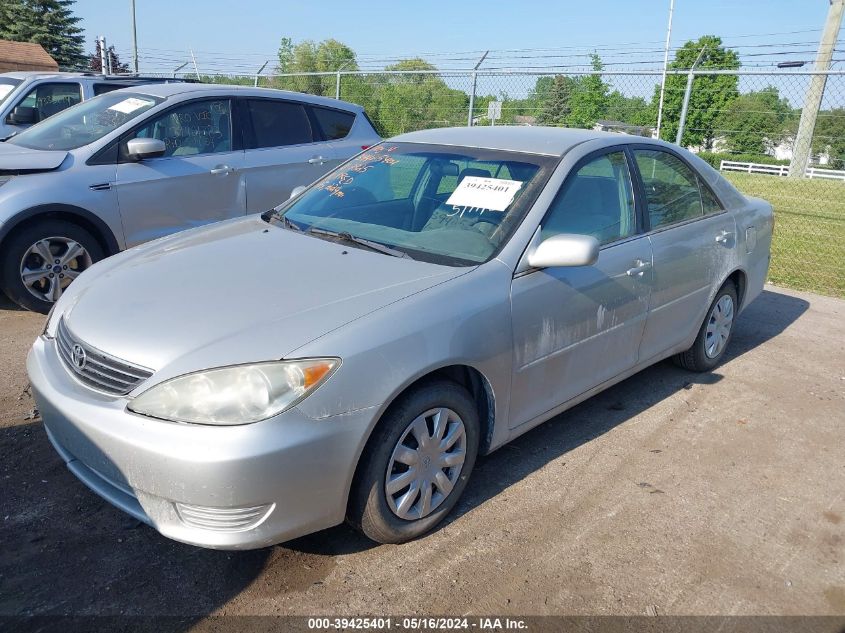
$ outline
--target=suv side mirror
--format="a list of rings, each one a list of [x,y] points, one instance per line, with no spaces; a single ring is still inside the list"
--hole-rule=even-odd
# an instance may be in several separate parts
[[[151,158],[162,157],[166,152],[166,146],[163,140],[150,138],[135,138],[128,141],[126,145],[126,152],[130,159],[138,161]]]
[[[599,243],[597,239],[591,236],[571,234],[559,234],[548,238],[540,243],[533,251],[528,254],[528,264],[535,268],[587,266],[595,264],[599,255]]]
[[[27,125],[39,122],[40,118],[40,114],[38,109],[34,107],[20,106],[16,106],[7,118],[7,123],[15,125]]]

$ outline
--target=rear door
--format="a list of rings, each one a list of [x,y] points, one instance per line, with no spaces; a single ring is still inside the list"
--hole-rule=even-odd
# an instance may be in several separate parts
[[[123,138],[115,184],[128,247],[181,230],[243,215],[246,208],[246,191],[243,172],[244,156],[237,127],[232,122],[230,98],[205,98],[184,102],[150,118]],[[125,156],[125,143],[132,138],[156,138],[165,142],[166,152],[163,157],[134,162]]]
[[[511,428],[519,426],[616,376],[637,364],[639,345],[646,319],[652,279],[652,255],[648,238],[638,233],[634,191],[629,160],[623,148],[615,147],[588,156],[580,162],[566,180],[541,225],[540,240],[559,234],[583,234],[595,236],[601,245],[598,261],[592,266],[551,268],[527,271],[515,276],[512,287],[512,315],[514,346],[514,371],[511,396]]]
[[[299,186],[309,184],[324,174],[340,162],[337,152],[328,141],[324,140],[306,104],[297,101],[268,98],[246,98],[239,101],[240,117],[244,130],[245,152],[245,179],[247,195],[247,213],[258,213],[273,208],[288,199],[293,189]]]
[[[694,337],[717,286],[731,271],[736,243],[736,225],[733,215],[725,211],[707,185],[680,156],[668,150],[651,146],[636,146],[632,151],[647,207],[645,219],[654,257],[654,285],[640,353],[641,359],[648,360]]]

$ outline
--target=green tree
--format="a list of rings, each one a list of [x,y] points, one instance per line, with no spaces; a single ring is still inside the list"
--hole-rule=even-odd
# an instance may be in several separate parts
[[[536,85],[540,88],[538,96],[540,107],[537,117],[538,123],[555,126],[565,126],[571,113],[570,101],[576,82],[572,78],[560,75],[553,78],[544,77],[540,80],[551,79],[550,86],[548,81],[541,84],[539,79]]]
[[[33,42],[41,45],[56,61],[63,68],[83,68],[88,61],[84,53],[84,40],[83,31],[79,24],[81,18],[74,16],[72,9],[75,0],[0,0],[0,39],[25,42]]]
[[[682,142],[683,146],[698,145],[708,150],[712,149],[721,112],[725,111],[738,95],[738,77],[734,75],[701,75],[695,77]],[[737,53],[724,47],[720,38],[711,34],[694,41],[688,41],[676,52],[674,60],[669,64],[669,69],[690,69],[701,54],[697,69],[739,69],[740,63]],[[683,75],[667,75],[661,138],[672,141],[676,138],[687,78]],[[659,99],[659,86],[656,86],[652,101],[655,112]]]
[[[783,139],[786,131],[786,125],[791,109],[786,99],[780,97],[777,88],[770,86],[762,90],[743,94],[734,99],[720,117],[718,123],[721,132],[725,137],[728,150],[739,153],[764,153]]]
[[[656,116],[651,104],[641,97],[627,97],[618,90],[614,90],[607,96],[605,116],[608,120],[617,121],[639,126],[655,126]]]
[[[577,79],[576,85],[569,101],[570,111],[566,122],[570,127],[591,128],[597,120],[603,117],[607,105],[608,91],[608,86],[599,74],[583,75]],[[591,66],[594,71],[603,71],[603,65],[599,56],[593,52],[591,56]]]
[[[277,71],[281,73],[310,73],[333,72],[340,70],[354,70],[358,68],[354,51],[343,43],[333,39],[324,40],[318,43],[308,40],[294,44],[290,38],[281,38],[280,43]],[[276,87],[319,95],[335,96],[335,77],[313,75],[300,77],[280,77],[273,83]]]
[[[845,169],[845,106],[820,112],[817,118],[812,145],[813,154],[827,154],[830,158],[830,162],[825,166],[834,169]]]

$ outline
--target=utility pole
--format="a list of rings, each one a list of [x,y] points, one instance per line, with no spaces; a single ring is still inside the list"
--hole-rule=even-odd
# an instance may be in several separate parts
[[[190,53],[193,64],[196,77],[197,81],[201,81],[197,63],[196,60],[193,50],[191,48]]]
[[[669,16],[664,55],[664,60],[661,87],[659,99],[659,103],[657,123],[657,138],[660,138],[666,81],[670,43],[674,5],[675,0],[670,0]]]
[[[98,39],[100,52],[101,70],[101,74],[107,74],[108,68],[106,44],[106,39],[104,36],[100,36],[96,39]]]
[[[810,76],[810,82],[806,95],[797,133],[793,147],[793,156],[790,163],[789,177],[804,177],[810,156],[813,136],[817,117],[821,104],[827,79],[827,74],[819,74]],[[829,70],[833,53],[845,10],[845,0],[830,0],[830,6],[820,43],[816,59],[815,70],[824,72]]]
[[[707,45],[703,46],[696,59],[689,71],[687,77],[687,81],[676,138],[675,144],[682,147],[682,139],[684,131],[692,89],[695,71],[702,59],[707,48]]]
[[[467,125],[471,127],[473,123],[474,104],[475,100],[477,84],[477,71],[486,58],[490,51],[485,51],[485,52],[474,67],[472,74],[472,87],[470,97],[468,116],[468,121]]]
[[[136,17],[135,0],[130,0],[131,8],[132,25],[133,43],[133,65],[135,75],[139,74],[139,66],[138,55],[137,38]]]

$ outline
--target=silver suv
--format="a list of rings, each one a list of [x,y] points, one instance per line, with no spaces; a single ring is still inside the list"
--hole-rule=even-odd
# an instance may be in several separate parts
[[[90,73],[18,71],[0,74],[0,139],[5,139],[59,112],[83,101],[114,90],[150,83],[183,82],[183,79],[106,75]]]
[[[0,144],[0,287],[11,300],[28,309],[47,312],[73,279],[99,259],[119,251],[177,231],[272,208],[290,196],[295,187],[307,185],[343,161],[380,140],[361,107],[337,100],[275,90],[215,85],[179,84],[152,84],[110,92],[70,108]]]

